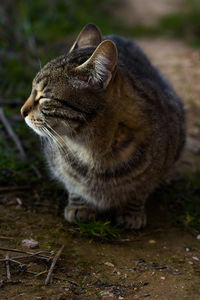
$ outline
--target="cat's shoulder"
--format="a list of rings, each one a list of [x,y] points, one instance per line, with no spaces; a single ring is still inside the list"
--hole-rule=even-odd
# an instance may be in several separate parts
[[[107,40],[112,40],[115,44],[118,50],[118,51],[122,52],[125,51],[125,52],[129,50],[134,51],[136,51],[142,54],[144,52],[141,49],[134,40],[117,35],[113,34],[109,35],[105,36],[104,35],[103,40],[109,39]]]
[[[151,63],[147,55],[134,40],[130,39],[117,35],[111,34],[113,35],[104,36],[103,38],[104,40],[108,39],[113,41],[115,44],[117,48],[118,52],[118,64],[121,68],[121,69],[125,71],[125,75],[128,72],[133,74],[138,78],[142,80],[147,80],[145,79],[151,80],[166,88],[167,83],[163,76],[160,73]]]

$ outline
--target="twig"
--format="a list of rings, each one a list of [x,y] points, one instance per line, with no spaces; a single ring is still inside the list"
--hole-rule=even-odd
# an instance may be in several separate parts
[[[17,99],[13,99],[8,101],[5,99],[0,99],[0,105],[6,105],[4,106],[11,105],[22,105],[23,104],[23,100]]]
[[[45,270],[40,272],[36,274],[35,273],[35,277],[37,277],[45,274],[49,271],[47,270]]]
[[[46,253],[50,253],[46,251],[40,251],[33,253],[35,252],[30,252],[21,250],[8,248],[0,247],[0,249],[1,251],[14,252],[26,254],[30,256],[37,256],[35,255],[39,256],[41,254]],[[40,257],[42,257],[41,255]]]
[[[10,262],[18,265],[21,269],[22,270],[26,270],[27,268],[26,264],[20,263],[22,262],[17,261],[12,258],[8,257],[9,258],[1,259],[0,258],[0,262],[6,262],[4,263]]]
[[[55,276],[52,277],[52,278],[57,280],[64,281],[65,281],[71,284],[72,285],[79,287],[79,284],[71,280],[65,279],[67,278],[62,278]],[[26,273],[28,273],[37,276],[35,277],[43,275],[46,273],[46,269],[44,272],[36,273],[38,272],[28,271],[27,269]]]
[[[32,254],[34,255],[30,255],[18,257],[13,257],[16,258],[20,259],[19,258],[21,259],[24,258],[22,259],[27,258],[36,258],[34,259],[42,260],[49,264],[51,262],[52,258],[51,257],[47,257],[36,254]]]
[[[0,248],[1,251],[14,252],[27,254],[31,255],[35,253],[30,252],[22,251],[24,250],[13,249],[1,247]]]
[[[53,258],[48,256],[47,257],[43,256],[41,256],[39,252],[39,255],[38,253],[34,253],[34,254],[22,256],[17,256],[12,258],[15,259],[21,259],[34,257],[40,259],[44,260],[48,262]],[[47,253],[49,252],[41,251],[41,253],[44,252],[42,253]]]
[[[13,130],[10,124],[6,118],[6,116],[5,116],[3,108],[0,107],[0,120],[4,126],[10,137],[16,145],[16,146],[19,151],[21,158],[25,158],[26,156],[25,152],[21,143],[18,137]]]
[[[60,249],[58,251],[53,260],[48,273],[45,281],[45,285],[48,285],[50,282],[52,274],[53,271],[56,263],[62,252],[64,248],[64,245],[62,245]]]
[[[9,258],[8,254],[6,254],[6,258],[5,262],[6,266],[7,280],[10,281],[11,281],[10,267],[9,262]]]
[[[16,259],[29,258],[34,257],[34,258],[42,260],[48,263],[50,263],[52,259],[51,254],[50,252],[50,256],[44,256],[39,254],[48,253],[49,255],[49,252],[45,251],[39,251],[34,253],[30,252],[22,251],[23,250],[14,249],[4,248],[0,247],[1,252],[2,251],[4,251],[9,252],[7,251],[19,253],[26,254],[25,256],[20,256],[12,257],[12,259]],[[1,258],[0,261],[2,261]]]
[[[0,236],[0,239],[3,240],[13,240],[15,238],[12,237]]]
[[[29,186],[18,186],[14,187],[2,187],[0,188],[0,192],[14,191],[31,189],[31,187]]]
[[[32,165],[31,167],[35,173],[38,178],[41,179],[42,178],[42,174],[41,173],[36,166]]]

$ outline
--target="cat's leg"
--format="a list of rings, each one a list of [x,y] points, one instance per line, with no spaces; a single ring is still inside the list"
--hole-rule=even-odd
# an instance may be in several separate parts
[[[76,222],[84,222],[94,220],[96,214],[95,209],[89,206],[82,197],[75,194],[71,194],[69,195],[68,206],[66,206],[64,212],[64,216],[67,221],[71,223]]]
[[[144,206],[144,202],[139,203],[139,202],[136,203],[132,202],[128,202],[124,208],[119,210],[116,214],[116,221],[117,225],[123,226],[128,229],[133,229],[137,230],[142,228],[145,227],[147,220]]]

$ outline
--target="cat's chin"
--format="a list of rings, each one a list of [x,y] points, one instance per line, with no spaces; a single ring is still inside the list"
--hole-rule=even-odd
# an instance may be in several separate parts
[[[40,136],[45,137],[46,135],[42,130],[42,125],[40,130],[40,127],[36,127],[30,120],[28,115],[25,119],[26,124],[37,134]]]

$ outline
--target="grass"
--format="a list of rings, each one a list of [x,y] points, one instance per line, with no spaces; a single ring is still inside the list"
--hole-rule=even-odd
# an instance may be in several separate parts
[[[194,235],[200,232],[200,169],[191,176],[187,176],[181,180],[175,181],[170,184],[163,184],[161,191],[162,194],[157,195],[165,204],[165,209],[171,212],[172,216],[172,223],[176,226],[180,227],[184,230],[189,232]]]
[[[95,221],[84,223],[80,222],[76,222],[77,227],[78,225],[78,230],[82,233],[86,234],[91,237],[95,237],[102,238],[110,240],[117,239],[121,239],[121,235],[122,229],[119,228],[110,224],[110,221],[102,221],[98,220],[100,221]]]

